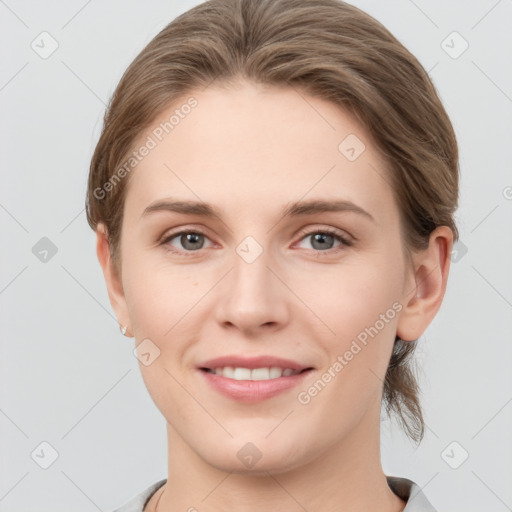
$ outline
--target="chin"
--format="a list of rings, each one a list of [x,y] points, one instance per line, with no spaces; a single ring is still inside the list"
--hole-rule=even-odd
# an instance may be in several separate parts
[[[306,463],[307,454],[297,449],[299,440],[295,441],[289,434],[285,439],[277,436],[273,440],[262,438],[259,434],[254,442],[248,441],[252,436],[246,435],[232,439],[224,446],[220,443],[214,447],[208,446],[208,453],[198,453],[208,464],[224,472],[254,476],[268,476],[268,473],[275,474],[284,473],[294,469]]]
[[[285,473],[302,465],[299,461],[294,461],[284,458],[278,458],[274,456],[271,460],[259,460],[253,467],[245,467],[239,460],[235,459],[227,460],[223,459],[219,460],[204,460],[209,464],[219,470],[228,473],[232,473],[247,476],[255,476],[268,477],[270,472],[271,475]]]

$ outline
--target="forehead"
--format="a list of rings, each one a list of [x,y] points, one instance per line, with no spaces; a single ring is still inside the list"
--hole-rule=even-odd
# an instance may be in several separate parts
[[[260,211],[281,208],[283,204],[303,198],[346,199],[357,203],[377,217],[383,213],[379,208],[390,211],[396,210],[384,162],[368,133],[352,114],[329,102],[308,95],[294,88],[272,87],[249,83],[243,83],[233,87],[210,86],[205,91],[193,91],[161,112],[136,141],[135,150],[144,146],[151,147],[131,171],[125,207],[141,213],[150,202],[170,196],[228,206],[243,206],[248,213],[252,206]]]

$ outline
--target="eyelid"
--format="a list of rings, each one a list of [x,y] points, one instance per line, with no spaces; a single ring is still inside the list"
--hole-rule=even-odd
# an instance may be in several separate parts
[[[203,236],[208,236],[205,230],[199,227],[191,226],[181,226],[173,230],[173,229],[165,231],[163,235],[159,238],[159,242],[164,242],[168,239],[176,236],[182,234],[195,233],[205,235]]]
[[[354,237],[345,231],[334,227],[328,226],[315,226],[311,227],[307,227],[299,231],[299,232],[296,236],[300,237],[299,241],[302,241],[306,236],[311,235],[317,233],[326,233],[338,237],[344,244],[348,245],[352,245],[356,241],[355,237]]]
[[[211,245],[216,245],[210,238],[204,229],[196,227],[188,226],[181,226],[175,230],[166,231],[159,239],[157,243],[158,246],[163,246],[168,251],[176,255],[181,256],[193,256],[195,253],[200,254],[204,248],[194,251],[188,251],[181,249],[174,248],[170,243],[171,240],[181,235],[193,233],[202,235],[209,240]]]

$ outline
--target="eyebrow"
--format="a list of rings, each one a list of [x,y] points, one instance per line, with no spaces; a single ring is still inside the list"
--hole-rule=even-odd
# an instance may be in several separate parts
[[[359,214],[366,217],[375,223],[374,217],[370,213],[354,203],[347,200],[308,200],[294,202],[287,206],[282,213],[282,217],[295,217],[305,215],[310,215],[323,212],[351,212]],[[194,201],[181,201],[164,199],[166,200],[159,200],[146,207],[141,216],[145,217],[153,213],[165,211],[207,217],[222,217],[220,210],[212,205],[204,202]]]

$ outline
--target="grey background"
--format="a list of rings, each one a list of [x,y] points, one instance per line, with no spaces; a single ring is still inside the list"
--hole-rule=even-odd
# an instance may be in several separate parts
[[[0,399],[1,456],[0,511],[107,511],[115,508],[166,474],[166,424],[146,390],[133,351],[134,341],[120,335],[95,254],[95,236],[87,225],[83,208],[89,161],[100,131],[104,108],[125,68],[158,31],[180,13],[201,2],[192,1],[0,1],[1,67],[0,72],[1,138],[0,224],[2,232],[0,278],[1,336]],[[443,308],[422,338],[418,358],[422,368],[423,403],[428,430],[423,443],[416,450],[390,421],[383,421],[382,452],[385,473],[411,478],[419,484],[437,510],[488,512],[512,510],[512,410],[511,333],[512,176],[510,162],[512,115],[512,30],[512,2],[505,0],[465,1],[359,0],[352,2],[378,19],[412,51],[431,75],[455,127],[460,145],[461,195],[457,217],[462,243],[454,257]],[[30,45],[45,30],[59,43],[56,51],[44,60]],[[41,261],[41,241],[46,236],[58,250]],[[450,35],[455,30],[469,43],[469,49],[454,59],[464,42]],[[58,459],[45,470],[40,465],[50,461],[51,449],[46,442],[58,453]],[[466,451],[470,456],[455,470],[462,460]]]

